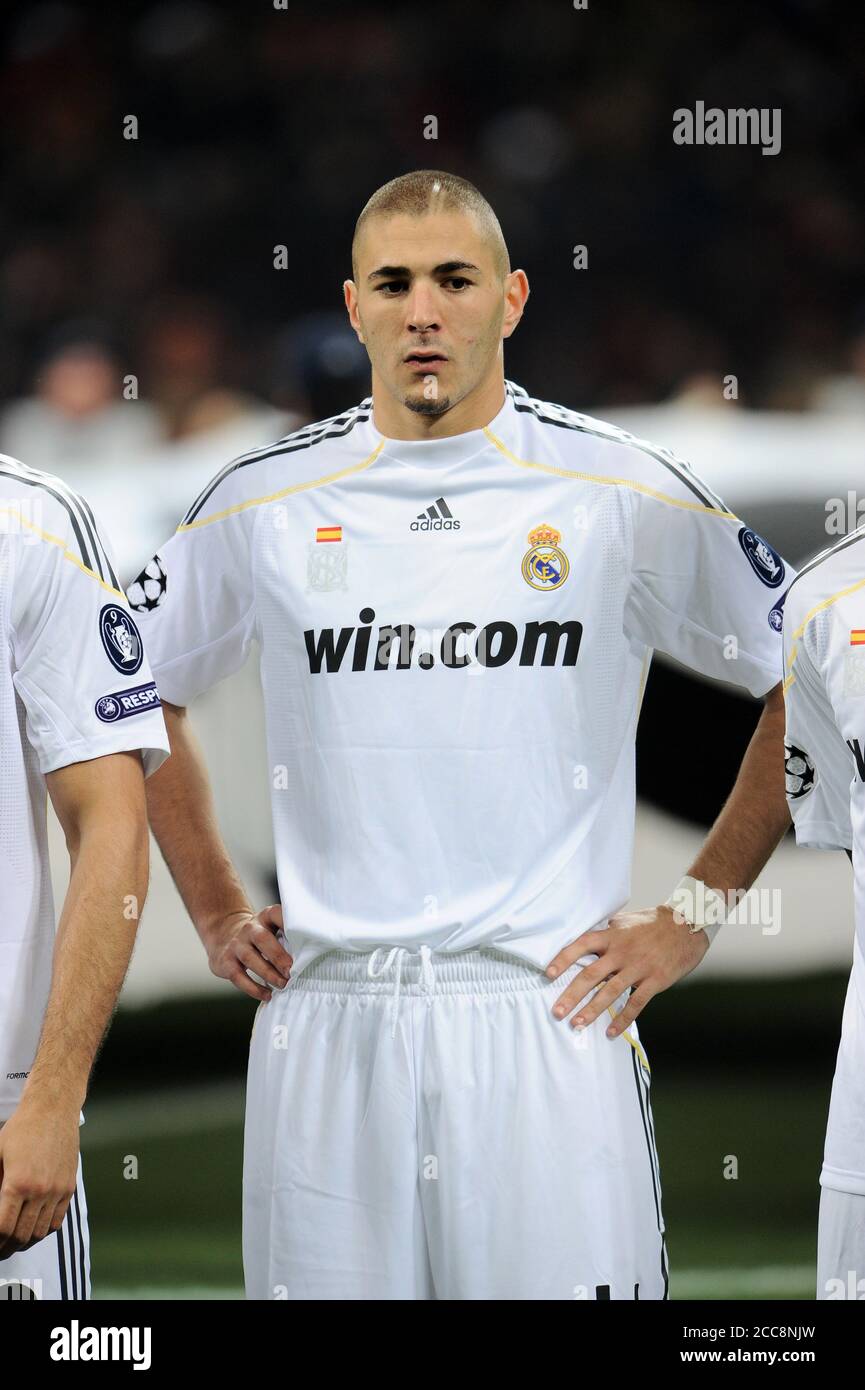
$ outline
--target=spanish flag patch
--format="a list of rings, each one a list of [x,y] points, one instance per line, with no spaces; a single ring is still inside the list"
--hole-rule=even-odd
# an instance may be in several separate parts
[[[335,526],[328,526],[318,527],[316,533],[316,542],[338,542],[342,540],[342,528],[340,524]],[[865,634],[863,634],[863,640],[865,640]]]
[[[861,629],[852,629],[850,635],[850,645],[865,645],[865,628]]]

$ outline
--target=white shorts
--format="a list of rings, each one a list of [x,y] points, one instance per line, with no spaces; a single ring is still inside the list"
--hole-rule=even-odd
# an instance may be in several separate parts
[[[817,1300],[865,1299],[865,1195],[843,1191],[821,1186],[818,1227]]]
[[[493,949],[447,954],[384,950],[368,954],[333,951],[321,956],[257,1011],[250,1051],[244,1150],[244,1268],[248,1298],[304,1300],[481,1300],[664,1299],[669,1294],[659,1174],[651,1114],[649,1069],[635,1026],[614,1041],[606,1038],[607,1013],[581,1034],[552,1016],[551,1008],[567,983],[595,956],[585,956],[556,980]]]
[[[81,1162],[79,1158],[76,1188],[61,1228],[27,1250],[0,1260],[0,1299],[82,1300],[90,1298],[90,1255],[86,1200],[84,1191]]]

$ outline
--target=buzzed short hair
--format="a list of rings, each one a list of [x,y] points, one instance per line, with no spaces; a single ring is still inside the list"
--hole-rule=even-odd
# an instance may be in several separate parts
[[[352,275],[357,282],[357,246],[361,230],[372,217],[380,216],[405,215],[419,217],[441,210],[468,212],[474,214],[492,251],[497,272],[503,279],[510,271],[509,254],[498,219],[490,204],[473,184],[461,177],[444,171],[422,169],[398,176],[382,186],[371,196],[358,217],[352,241]]]

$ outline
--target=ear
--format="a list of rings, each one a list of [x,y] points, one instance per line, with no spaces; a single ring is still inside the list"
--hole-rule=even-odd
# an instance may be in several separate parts
[[[364,342],[357,312],[358,293],[355,282],[351,279],[346,279],[343,284],[344,300],[348,314],[350,323],[360,342]]]

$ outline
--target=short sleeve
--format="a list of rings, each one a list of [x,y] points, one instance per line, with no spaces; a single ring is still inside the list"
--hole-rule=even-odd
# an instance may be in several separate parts
[[[725,508],[711,493],[701,500],[698,490],[672,476],[664,480],[664,491],[645,488],[630,494],[633,523],[632,560],[624,622],[627,635],[663,652],[701,674],[744,687],[759,698],[779,682],[783,597],[795,573],[766,541]]]
[[[186,519],[130,585],[126,594],[139,622],[163,700],[183,707],[243,666],[256,633],[250,535],[252,513],[223,505],[222,489],[217,489],[207,515]]]
[[[850,804],[853,769],[849,750],[837,725],[814,645],[815,634],[808,627],[797,637],[785,637],[785,661],[787,672],[784,688],[786,718],[785,747],[786,794],[798,845],[814,848],[851,850],[853,846]]]
[[[17,544],[10,616],[10,637],[13,683],[26,712],[26,732],[44,774],[71,764],[117,752],[141,750],[145,776],[156,770],[168,756],[169,746],[158,693],[138,628],[116,579],[111,552],[86,503],[75,492],[57,486],[44,527],[22,536]]]

